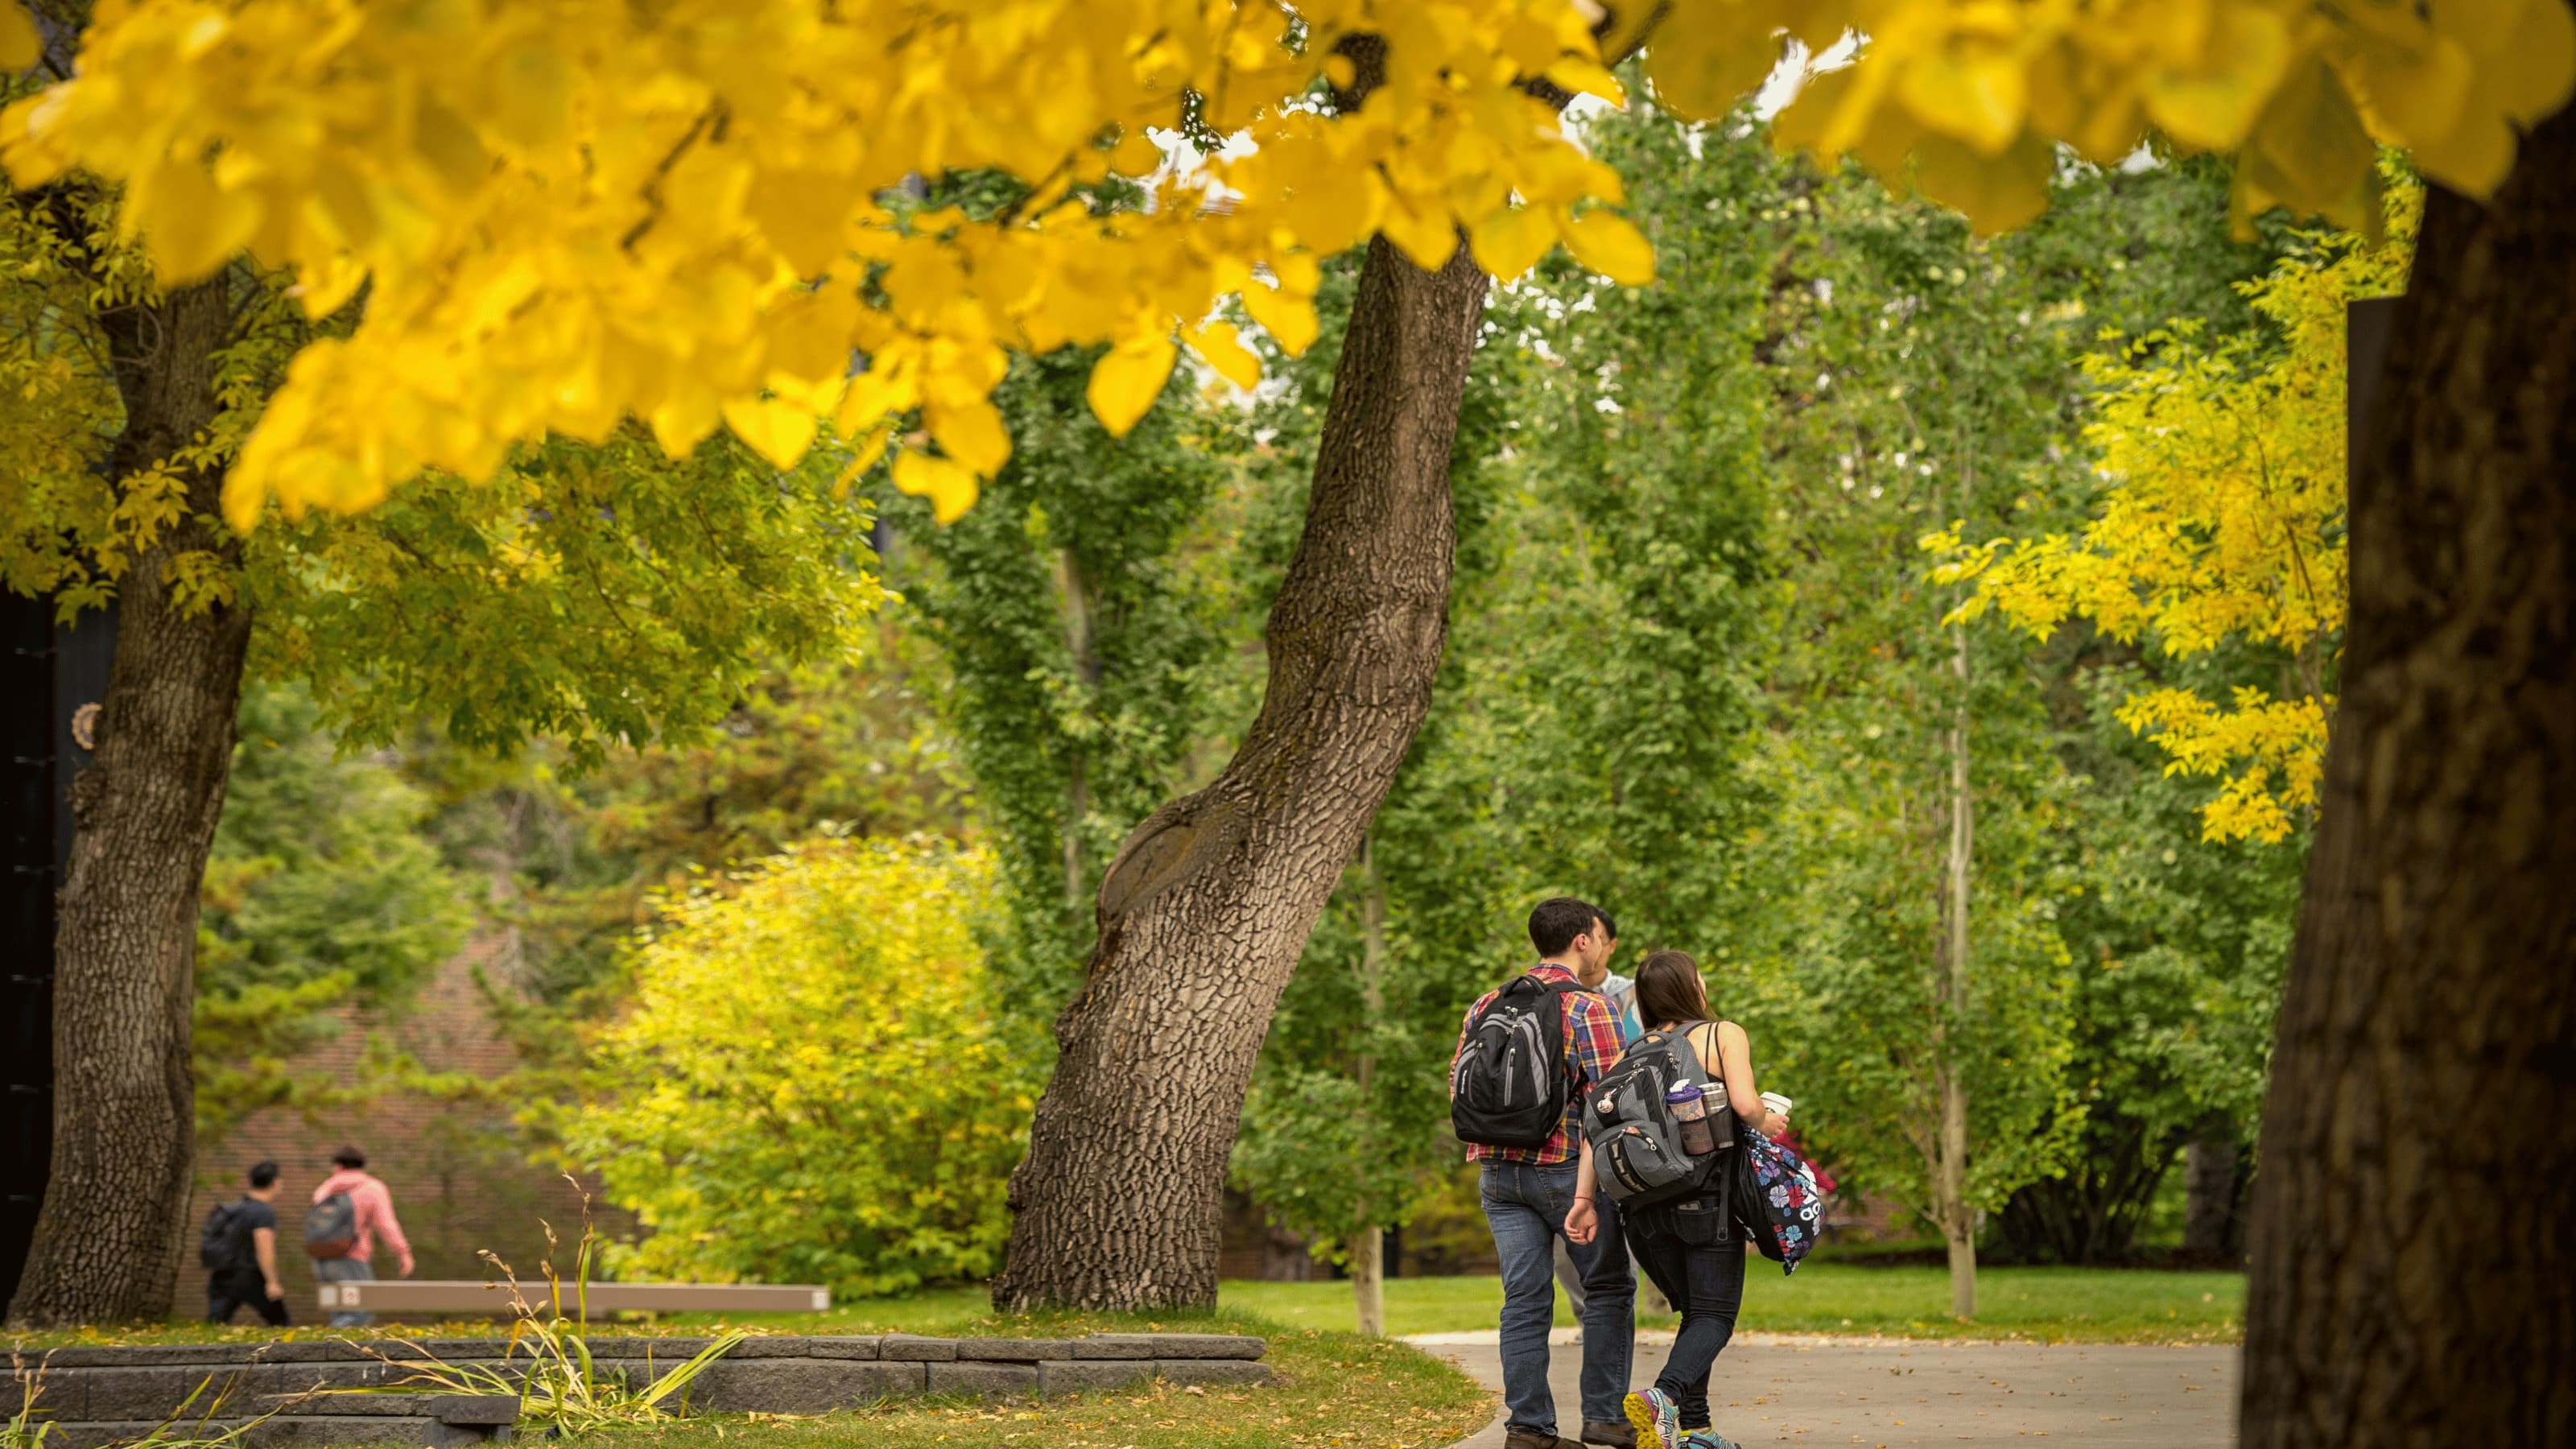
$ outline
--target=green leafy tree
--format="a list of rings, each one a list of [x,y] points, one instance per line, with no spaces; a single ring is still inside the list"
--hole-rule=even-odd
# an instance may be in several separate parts
[[[432,804],[389,761],[345,752],[318,726],[319,710],[300,688],[261,685],[246,692],[224,815],[216,833],[199,914],[193,1046],[197,1140],[211,1143],[251,1113],[272,1105],[316,1106],[342,1095],[336,1083],[292,1069],[293,1059],[339,1029],[335,1009],[399,1010],[434,969],[461,946],[475,919],[466,880],[446,866],[424,828]]]
[[[995,877],[990,856],[949,846],[823,838],[789,848],[723,880],[666,899],[659,921],[634,947],[635,999],[626,1014],[595,1039],[586,1095],[559,1126],[566,1156],[599,1175],[609,1200],[633,1211],[651,1234],[610,1254],[611,1267],[637,1276],[715,1281],[819,1282],[858,1296],[989,1275],[1010,1230],[1004,1180],[1021,1153],[1044,1064],[1025,1030],[1001,1014],[977,933]]]
[[[1114,438],[1084,400],[1089,357],[1069,351],[1017,362],[996,398],[1012,438],[1012,457],[968,515],[933,527],[928,504],[888,498],[888,518],[902,530],[891,568],[949,679],[947,720],[983,815],[993,825],[1011,929],[994,962],[1015,1012],[1046,1022],[1077,988],[1094,933],[1092,899],[1120,840],[1180,784],[1208,723],[1210,675],[1221,644],[1208,572],[1197,565],[1204,513],[1224,470],[1211,448],[1209,409],[1179,376],[1131,432]]]
[[[489,881],[495,914],[515,934],[514,966],[492,993],[496,1006],[525,1019],[521,1050],[539,1060],[557,1056],[567,1023],[616,1008],[626,988],[617,966],[628,935],[651,920],[651,892],[686,888],[694,874],[756,859],[825,829],[894,839],[925,833],[965,841],[977,831],[971,791],[939,708],[945,677],[939,657],[887,616],[858,637],[849,656],[764,667],[713,726],[690,737],[609,752],[594,768],[572,771],[561,748],[547,741],[518,756],[499,759],[424,730],[407,751],[406,766],[440,801],[435,831],[448,857]]]
[[[1547,264],[1495,304],[1469,386],[1451,476],[1461,527],[1450,645],[1422,733],[1281,1002],[1234,1160],[1235,1176],[1276,1218],[1352,1264],[1367,1324],[1380,1230],[1406,1223],[1458,1161],[1447,1128],[1446,1068],[1464,1007],[1529,957],[1522,922],[1535,899],[1575,891],[1611,908],[1631,942],[1701,945],[1724,929],[1737,898],[1736,862],[1762,792],[1746,777],[1768,596],[1762,534],[1758,380],[1749,362],[1764,273],[1707,215],[1708,199],[1766,164],[1749,146],[1714,143],[1698,158],[1681,129],[1618,112],[1595,121],[1587,139],[1604,159],[1644,178],[1629,201],[1658,250],[1659,289],[1629,293],[1572,264]],[[1257,417],[1280,498],[1300,496],[1299,424],[1321,410],[1293,393]]]
[[[1933,518],[1977,534],[2069,517],[2082,480],[2073,442],[2083,402],[2075,363],[2098,326],[2193,310],[2242,316],[2226,285],[2260,264],[2260,247],[2230,244],[2214,222],[2214,177],[2203,168],[2158,164],[2135,174],[2074,168],[2055,185],[2048,215],[2011,238],[1978,243],[1953,221],[1839,176],[1784,168],[1770,190],[1741,198],[1736,215],[1767,232],[1778,261],[1763,343],[1778,419],[1772,437],[1785,608],[1764,771],[1784,802],[1765,838],[1762,899],[1731,994],[1748,999],[1769,1077],[1800,1099],[1802,1131],[1854,1181],[1921,1209],[1950,1245],[1954,1313],[1972,1316],[1977,1224],[2024,1185],[2081,1158],[2085,1101],[2073,1066],[2082,1028],[2077,964],[2057,921],[2085,874],[2060,848],[2088,787],[2065,756],[2070,718],[2052,708],[2070,662],[1942,623],[1956,593],[1933,583],[1907,529]]]

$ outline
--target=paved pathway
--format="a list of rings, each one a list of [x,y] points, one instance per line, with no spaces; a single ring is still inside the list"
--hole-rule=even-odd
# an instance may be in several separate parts
[[[1711,1385],[1715,1428],[1752,1449],[1778,1444],[1907,1447],[2027,1443],[2041,1437],[2071,1440],[2086,1446],[2232,1446],[2239,1350],[2233,1346],[2053,1345],[1824,1338],[1746,1333],[1737,1336],[1719,1362]],[[1411,1341],[1500,1389],[1499,1356],[1492,1333],[1418,1336]],[[1577,1433],[1580,1353],[1570,1330],[1558,1330],[1550,1367],[1564,1434]],[[1640,1333],[1631,1382],[1648,1384],[1665,1360],[1670,1333]],[[1499,1418],[1457,1449],[1500,1449],[1505,1429]]]

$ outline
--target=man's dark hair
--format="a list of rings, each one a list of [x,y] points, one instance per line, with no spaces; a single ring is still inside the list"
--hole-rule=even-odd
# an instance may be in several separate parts
[[[351,1169],[359,1169],[364,1167],[367,1161],[366,1154],[359,1148],[353,1145],[343,1145],[333,1153],[331,1160],[336,1166]]]
[[[1527,923],[1531,941],[1541,957],[1552,957],[1566,951],[1575,939],[1590,929],[1596,920],[1607,920],[1597,908],[1577,898],[1559,897],[1542,901],[1532,912]]]
[[[248,1171],[248,1182],[253,1189],[266,1189],[276,1182],[280,1171],[278,1165],[272,1161],[263,1161],[253,1165]]]
[[[1595,911],[1601,922],[1604,932],[1608,939],[1615,941],[1618,937],[1618,928],[1614,917],[1604,909]]]

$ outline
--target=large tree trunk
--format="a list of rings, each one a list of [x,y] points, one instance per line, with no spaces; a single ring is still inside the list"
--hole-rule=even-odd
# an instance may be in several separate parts
[[[2185,1205],[2183,1239],[2184,1253],[2197,1261],[2222,1261],[2241,1250],[2239,1145],[2235,1123],[2223,1120],[2206,1124],[2185,1149]]]
[[[2254,1194],[2242,1441],[2249,1448],[2571,1444],[2576,1429],[2576,1115],[2568,1109],[2576,1072],[2576,112],[2563,112],[2530,135],[2512,177],[2486,207],[2437,190],[2429,197],[2409,294],[2398,304],[2373,418],[2357,435],[2351,517],[2351,613],[2321,820],[2280,1017]]]
[[[1060,1059],[1035,1118],[1029,1155],[1011,1179],[1012,1231],[1006,1269],[992,1284],[995,1305],[1015,1311],[1048,1304],[1123,1310],[1212,1304],[1215,1295],[1220,1193],[1248,1079],[1278,996],[1426,714],[1443,645],[1454,540],[1447,466],[1487,280],[1463,246],[1441,272],[1424,273],[1381,237],[1367,250],[1324,428],[1304,531],[1268,620],[1268,691],[1242,748],[1213,785],[1161,808],[1134,831],[1103,876],[1098,937],[1085,988],[1057,1022]]]
[[[54,1021],[54,1133],[49,1184],[9,1320],[32,1326],[160,1318],[172,1302],[190,1188],[194,1122],[190,1051],[195,933],[201,879],[223,801],[250,622],[245,607],[185,607],[164,575],[176,557],[197,550],[218,556],[220,577],[231,575],[239,544],[216,518],[219,475],[199,471],[187,477],[189,516],[136,556],[120,586],[118,635],[93,758],[71,786],[76,831],[58,918]],[[103,317],[127,419],[109,462],[121,479],[195,441],[214,416],[213,353],[225,342],[229,321],[221,279]]]

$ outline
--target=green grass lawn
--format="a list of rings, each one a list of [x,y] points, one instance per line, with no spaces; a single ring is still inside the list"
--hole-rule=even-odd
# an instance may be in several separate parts
[[[1948,1318],[1948,1278],[1944,1268],[1855,1266],[1813,1261],[1785,1279],[1774,1264],[1750,1262],[1740,1329],[1765,1332],[2126,1342],[2233,1342],[2241,1333],[2244,1284],[2242,1274],[2060,1268],[1990,1268],[1979,1273],[1979,1316],[1969,1325]],[[1386,1284],[1388,1332],[1394,1336],[1495,1327],[1502,1291],[1494,1277],[1394,1279]],[[1350,1287],[1346,1282],[1295,1283],[1227,1282],[1219,1292],[1222,1305],[1290,1325],[1350,1330],[1357,1322]],[[1672,1316],[1640,1314],[1641,1326],[1671,1327]],[[1569,1327],[1574,1321],[1560,1292],[1556,1322]]]
[[[1773,1264],[1750,1262],[1740,1328],[1767,1332],[2112,1342],[2233,1342],[2241,1335],[2244,1278],[2234,1273],[2031,1267],[1990,1267],[1979,1274],[1979,1315],[1968,1325],[1949,1319],[1947,1276],[1941,1267],[1866,1266],[1813,1260],[1785,1279]],[[854,1301],[822,1314],[632,1316],[594,1332],[700,1333],[724,1323],[769,1332],[862,1333],[896,1330],[929,1334],[1044,1332],[1047,1321],[997,1318],[980,1287],[932,1289],[900,1298]],[[1498,1278],[1399,1278],[1386,1283],[1388,1331],[1393,1335],[1492,1329],[1502,1297]],[[70,1330],[20,1336],[26,1346],[129,1341],[261,1341],[285,1337],[445,1336],[503,1331],[495,1319],[438,1325],[408,1324],[353,1331],[304,1325],[282,1334],[259,1326],[216,1329],[182,1321],[140,1328]],[[1219,1288],[1221,1313],[1253,1316],[1283,1328],[1351,1332],[1357,1320],[1349,1283],[1228,1281]],[[1118,1322],[1195,1329],[1209,1321],[1200,1315]],[[1671,1327],[1672,1316],[1641,1314],[1641,1327]],[[1574,1323],[1560,1293],[1556,1322]]]
[[[943,1445],[1023,1446],[1027,1449],[1437,1449],[1470,1435],[1491,1417],[1493,1397],[1454,1367],[1403,1344],[1310,1328],[1298,1329],[1223,1311],[1168,1326],[1265,1335],[1275,1382],[1259,1388],[1182,1388],[1159,1382],[1147,1389],[999,1403],[911,1398],[813,1419],[723,1416],[586,1435],[583,1442],[605,1449],[717,1449],[727,1437],[771,1449],[935,1449]],[[955,1326],[1057,1333],[1147,1327],[1154,1319],[1094,1317],[1046,1319],[1043,1324],[960,1318]]]

